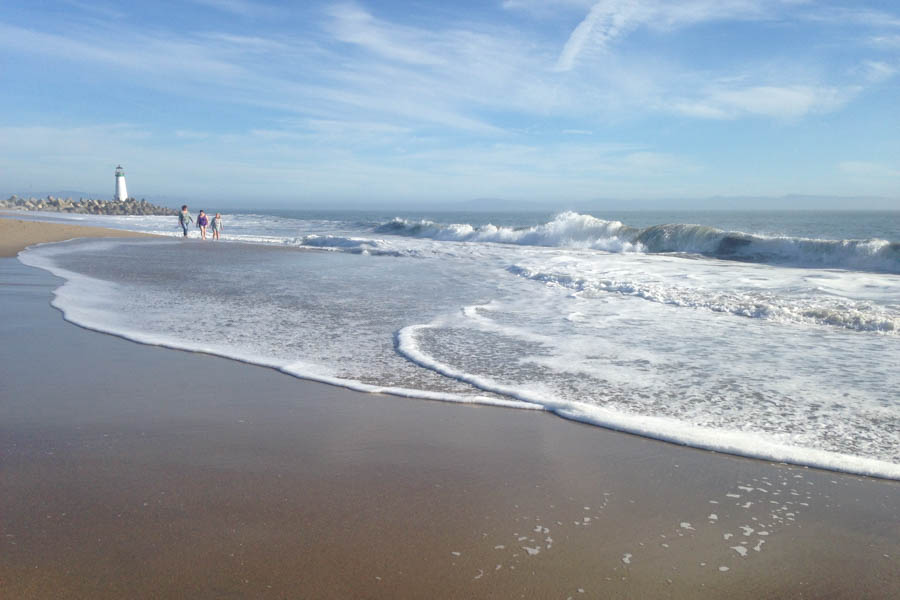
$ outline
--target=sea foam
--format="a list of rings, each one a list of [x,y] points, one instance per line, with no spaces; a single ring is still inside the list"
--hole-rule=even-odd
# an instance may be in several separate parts
[[[442,320],[429,324],[408,326],[398,333],[398,350],[414,362],[444,375],[464,381],[485,391],[504,395],[530,405],[541,407],[562,417],[572,420],[673,443],[749,457],[900,480],[900,464],[853,455],[788,444],[780,441],[779,437],[762,433],[700,426],[678,419],[636,414],[587,403],[561,399],[546,388],[542,390],[537,386],[504,384],[490,377],[469,373],[437,360],[421,347],[417,339],[419,334],[430,328],[447,326]]]
[[[609,293],[619,294],[665,304],[731,314],[737,316],[788,323],[794,322],[833,326],[863,332],[875,332],[887,334],[900,334],[900,313],[871,303],[823,296],[788,297],[759,290],[730,291],[726,292],[659,282],[631,280],[605,276],[583,277],[564,272],[540,272],[516,264],[507,268],[510,273],[550,285],[560,286],[581,294],[596,296]]]
[[[612,252],[678,253],[697,254],[725,259],[806,267],[865,270],[900,274],[900,243],[878,239],[858,240],[827,240],[777,236],[765,236],[733,231],[725,231],[707,226],[688,224],[666,224],[639,229],[627,226],[619,221],[609,221],[573,212],[564,212],[545,224],[524,228],[499,227],[494,225],[440,224],[430,221],[411,221],[398,218],[374,228],[376,233],[425,238],[447,241],[482,242],[600,250]]]
[[[22,262],[48,270],[66,279],[53,302],[72,322],[140,342],[215,354],[277,369],[293,375],[363,391],[550,411],[563,417],[677,443],[748,456],[900,479],[897,349],[900,279],[888,269],[817,268],[847,261],[847,256],[890,255],[891,244],[803,244],[803,238],[775,241],[766,255],[745,248],[770,240],[759,235],[729,250],[720,244],[726,231],[691,226],[639,228],[567,212],[545,224],[529,227],[450,225],[400,219],[359,225],[244,215],[234,218],[226,239],[255,243],[254,247],[228,243],[99,241],[32,248],[20,255]],[[213,330],[183,326],[183,314],[215,318]],[[790,261],[815,263],[816,269],[785,267]],[[139,227],[163,229],[166,223],[148,219]],[[797,259],[804,251],[828,260]]]

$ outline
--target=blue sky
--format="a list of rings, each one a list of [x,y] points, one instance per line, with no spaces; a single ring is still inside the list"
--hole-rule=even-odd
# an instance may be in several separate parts
[[[816,206],[813,200],[783,199],[785,195],[848,197],[846,208],[900,206],[900,5],[890,2],[779,0],[464,0],[451,3],[382,1],[288,3],[245,0],[160,0],[142,3],[101,0],[6,1],[0,7],[0,191],[24,193],[66,189],[112,196],[114,166],[125,166],[131,194],[141,198],[218,199],[233,206],[435,205],[485,198],[564,205],[605,199],[624,207],[650,204],[687,208],[694,199],[714,197],[769,197],[774,207]]]

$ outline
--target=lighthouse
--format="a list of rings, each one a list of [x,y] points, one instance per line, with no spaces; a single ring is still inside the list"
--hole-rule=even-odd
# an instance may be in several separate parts
[[[125,201],[128,197],[126,186],[125,176],[123,168],[119,165],[116,169],[115,174],[115,195],[114,199],[118,201]]]

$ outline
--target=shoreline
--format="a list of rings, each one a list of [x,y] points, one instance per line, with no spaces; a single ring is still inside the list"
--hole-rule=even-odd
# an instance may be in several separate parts
[[[416,400],[353,391],[214,356],[144,345],[70,325],[48,303],[60,279],[8,257],[0,260],[0,340],[0,431],[4,446],[0,492],[6,513],[0,527],[5,559],[0,566],[0,586],[13,598],[98,598],[179,596],[368,597],[735,597],[889,597],[900,592],[899,484],[893,482],[718,454],[572,422],[550,413]]]
[[[70,319],[61,308],[57,307],[71,324],[100,333],[115,336],[136,343],[188,352],[198,352],[247,364],[266,367],[302,380],[327,384],[362,393],[381,393],[404,397],[467,404],[472,403],[547,412],[566,420],[670,444],[750,459],[818,469],[838,473],[900,482],[900,466],[880,460],[804,448],[797,448],[764,439],[746,440],[743,433],[735,431],[717,431],[718,441],[712,444],[701,436],[689,436],[668,425],[659,425],[648,431],[644,422],[656,418],[627,415],[605,416],[602,410],[590,405],[577,405],[556,409],[526,395],[508,391],[502,399],[487,398],[461,399],[449,395],[412,389],[368,385],[364,383],[299,372],[282,364],[264,359],[256,359],[225,350],[161,340],[138,333],[123,333],[99,323],[85,323]],[[172,240],[167,236],[74,224],[16,220],[4,224],[4,215],[0,211],[0,234],[5,233],[4,228],[18,235],[16,247],[20,251],[30,245],[81,238],[123,237],[152,237]],[[451,378],[460,378],[458,374],[442,372],[441,368],[422,364],[421,359],[404,348],[404,330],[399,333],[399,352],[413,363],[440,372]],[[48,270],[58,277],[70,278],[74,275],[52,267]],[[482,389],[477,382],[461,378],[477,388]],[[23,258],[20,262],[34,266]]]
[[[69,325],[46,301],[59,279],[10,259],[0,259],[0,308],[11,317],[0,326],[0,339],[22,341],[0,345],[0,378],[6,400],[0,406],[0,431],[5,447],[0,493],[5,505],[0,580],[12,598],[104,598],[177,596],[372,597],[579,597],[655,596],[751,598],[805,594],[815,597],[888,597],[900,591],[900,544],[895,517],[900,508],[900,485],[890,482],[715,454],[570,422],[550,414],[359,393],[212,356],[146,346]],[[202,372],[204,385],[191,385]]]
[[[361,393],[379,393],[411,398],[467,404],[473,403],[547,412],[561,419],[675,445],[750,459],[825,470],[831,472],[900,482],[900,466],[880,460],[780,444],[776,441],[747,435],[737,431],[716,431],[716,439],[712,442],[702,433],[686,432],[682,426],[665,423],[663,419],[622,414],[613,415],[591,405],[576,404],[564,407],[548,406],[540,400],[512,391],[504,392],[505,398],[462,398],[452,395],[395,387],[385,387],[298,371],[285,363],[237,353],[223,347],[211,347],[207,344],[191,344],[132,331],[124,332],[98,321],[73,319],[63,314],[68,322],[91,331],[119,337],[132,342],[187,352],[198,352],[251,365],[261,366],[307,381],[322,383]],[[444,373],[441,368],[423,364],[421,359],[404,348],[404,330],[399,333],[399,352],[411,362],[453,378],[457,378],[489,393],[497,390],[480,387],[479,383],[453,373]],[[72,225],[64,225],[65,234],[81,237],[116,237],[118,230]],[[33,232],[44,235],[39,241],[50,239],[60,226],[52,223],[50,228],[35,227]],[[50,266],[48,270],[57,276],[71,279],[75,274]],[[43,262],[34,262],[23,255],[20,261],[48,268]],[[649,427],[647,421],[656,421]]]

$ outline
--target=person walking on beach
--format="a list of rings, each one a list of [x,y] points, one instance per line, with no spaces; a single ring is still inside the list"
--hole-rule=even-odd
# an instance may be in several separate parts
[[[212,220],[211,224],[213,239],[218,241],[220,237],[220,231],[224,229],[222,222],[221,214],[217,212]]]
[[[186,239],[188,236],[188,228],[189,224],[193,222],[193,218],[188,211],[187,205],[182,205],[181,210],[179,214],[179,223],[183,230],[183,235]]]
[[[204,240],[206,239],[206,229],[208,225],[208,217],[202,209],[198,212],[197,226],[200,230],[201,234],[201,239]]]

